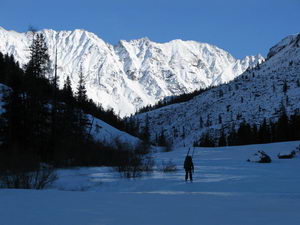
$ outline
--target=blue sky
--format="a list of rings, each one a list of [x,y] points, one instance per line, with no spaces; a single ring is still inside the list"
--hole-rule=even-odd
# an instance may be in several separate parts
[[[57,30],[84,29],[95,33],[107,42],[115,44],[121,39],[129,40],[147,36],[151,40],[158,42],[165,42],[173,39],[194,40],[213,44],[228,51],[234,56],[239,58],[259,53],[266,55],[269,48],[287,35],[300,32],[300,0],[183,0],[68,0],[0,0],[0,26],[9,30],[26,31],[30,25],[40,29],[49,28]]]

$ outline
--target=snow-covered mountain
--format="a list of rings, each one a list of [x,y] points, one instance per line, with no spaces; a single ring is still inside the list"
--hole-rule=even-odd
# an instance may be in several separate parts
[[[54,61],[56,43],[58,51],[58,66],[61,86],[69,74],[74,89],[76,86],[81,65],[86,78],[87,94],[96,102],[102,104],[104,108],[112,108],[122,116],[133,113],[139,108],[149,104],[153,104],[167,96],[191,92],[197,89],[230,81],[245,71],[248,67],[252,67],[263,61],[263,57],[259,55],[255,56],[247,56],[243,59],[236,59],[227,52],[213,45],[191,41],[174,40],[163,44],[153,42],[146,38],[129,41],[122,40],[114,46],[105,42],[94,34],[83,30],[65,31],[43,30],[41,32],[45,35],[52,61]],[[32,39],[31,32],[21,33],[13,31],[8,31],[0,27],[0,52],[14,55],[17,61],[23,66],[27,61],[29,53],[28,49]]]
[[[300,33],[298,34],[289,36],[270,49],[267,60],[256,68],[247,70],[241,75],[230,82],[209,90],[195,97],[191,100],[183,103],[170,105],[153,111],[135,116],[141,123],[141,127],[144,126],[147,114],[151,139],[155,141],[155,136],[159,136],[163,132],[167,139],[173,142],[174,145],[192,145],[194,141],[198,141],[202,133],[208,131],[215,134],[217,136],[221,127],[225,129],[229,129],[233,126],[237,127],[242,121],[258,125],[266,118],[275,121],[278,119],[283,104],[286,109],[288,115],[300,110]]]

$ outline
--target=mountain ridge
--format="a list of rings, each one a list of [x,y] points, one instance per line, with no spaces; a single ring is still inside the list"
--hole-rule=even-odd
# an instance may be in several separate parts
[[[140,130],[143,130],[146,120],[149,127],[150,138],[153,142],[163,134],[167,140],[176,146],[190,146],[201,138],[202,134],[209,132],[215,138],[219,138],[221,130],[228,134],[233,128],[237,129],[241,123],[245,122],[258,126],[265,120],[275,122],[279,119],[283,107],[288,116],[299,113],[300,105],[300,33],[289,37],[290,41],[281,41],[270,49],[274,54],[263,63],[255,68],[247,70],[242,74],[226,84],[223,84],[204,92],[188,101],[170,105],[148,112],[136,115],[134,119],[140,122]]]
[[[185,41],[178,39],[163,43],[152,42],[146,37],[129,41],[121,40],[115,45],[111,45],[92,33],[81,29],[70,31],[58,31],[46,29],[39,31],[44,34],[47,42],[51,61],[54,62],[55,45],[58,49],[58,73],[60,77],[60,87],[69,75],[74,90],[77,84],[79,71],[81,66],[86,78],[87,93],[89,98],[100,104],[106,109],[111,108],[122,117],[133,113],[143,106],[154,104],[165,97],[175,95],[192,92],[197,89],[219,84],[230,81],[243,72],[249,67],[253,67],[264,60],[262,56],[247,56],[243,59],[237,59],[225,51],[216,46],[194,41]],[[22,66],[28,61],[28,48],[30,44],[30,32],[20,33],[13,31],[7,31],[3,27],[0,31],[0,51],[5,54],[12,54]]]

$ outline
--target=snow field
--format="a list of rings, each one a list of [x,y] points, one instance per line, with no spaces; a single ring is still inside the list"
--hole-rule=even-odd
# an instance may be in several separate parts
[[[194,155],[195,172],[193,183],[184,181],[184,172],[182,166],[187,150],[186,148],[180,148],[168,153],[153,153],[157,166],[163,161],[171,160],[177,165],[178,171],[173,173],[163,173],[157,170],[141,178],[130,180],[120,178],[118,174],[110,168],[81,168],[58,171],[60,178],[49,190],[40,191],[30,190],[0,190],[0,224],[7,225],[69,225],[183,225],[187,224],[196,225],[202,224],[209,225],[295,225],[300,224],[300,178],[299,174],[300,166],[300,156],[290,160],[280,160],[275,156],[282,150],[291,151],[299,145],[300,141],[292,142],[218,148],[196,148]],[[273,162],[269,164],[261,164],[245,162],[258,150],[262,150],[272,157]]]

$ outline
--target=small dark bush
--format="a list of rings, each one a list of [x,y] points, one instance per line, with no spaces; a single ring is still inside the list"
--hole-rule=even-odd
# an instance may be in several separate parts
[[[258,151],[258,152],[254,154],[254,158],[246,160],[249,162],[265,163],[271,163],[272,159],[271,161],[270,155],[269,157],[264,151]]]
[[[262,152],[262,156],[259,162],[260,163],[271,163],[272,159],[271,161],[270,155],[269,157],[266,153]]]
[[[0,188],[5,188],[28,189],[43,189],[52,184],[57,178],[56,171],[53,166],[49,165],[50,164],[41,163],[35,158],[32,155],[24,154],[17,156],[12,154],[6,155],[8,154],[1,154],[0,179]]]
[[[140,143],[132,149],[130,146],[126,145],[120,145],[117,150],[114,150],[118,153],[118,157],[116,161],[116,165],[115,167],[116,169],[121,175],[122,176],[126,178],[134,178],[142,176],[143,171],[144,172],[151,172],[153,171],[154,161],[150,154],[150,149],[149,151],[150,146],[144,143]]]
[[[291,151],[290,153],[280,153],[276,156],[280,159],[291,159],[295,157],[296,153],[295,151]]]

